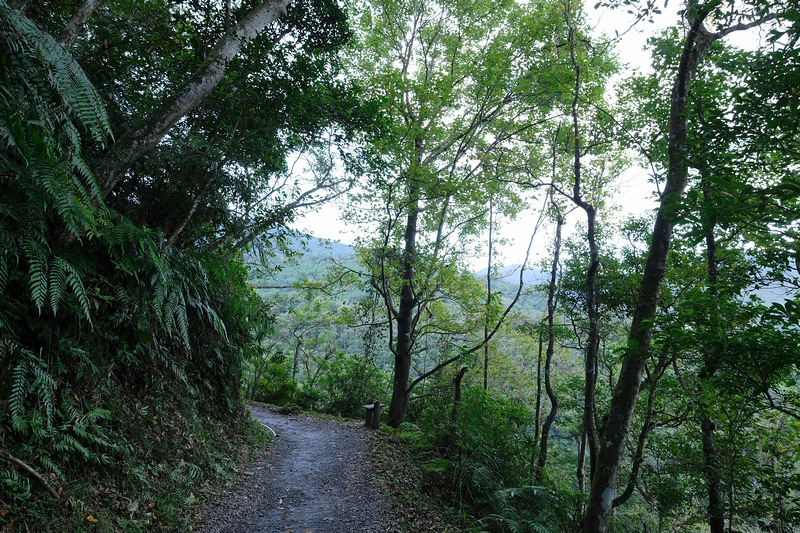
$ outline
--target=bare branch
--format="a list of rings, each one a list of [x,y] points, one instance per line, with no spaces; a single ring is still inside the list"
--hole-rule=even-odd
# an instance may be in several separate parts
[[[47,481],[34,469],[19,459],[11,455],[4,450],[0,449],[0,457],[16,465],[30,476],[38,480],[56,500],[60,501],[61,499],[59,495]]]

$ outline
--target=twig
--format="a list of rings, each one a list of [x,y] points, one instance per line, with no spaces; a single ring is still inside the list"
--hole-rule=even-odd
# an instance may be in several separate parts
[[[34,469],[19,459],[11,455],[4,450],[0,449],[0,457],[16,465],[30,476],[35,478],[40,481],[56,500],[60,501],[60,496],[46,480]]]

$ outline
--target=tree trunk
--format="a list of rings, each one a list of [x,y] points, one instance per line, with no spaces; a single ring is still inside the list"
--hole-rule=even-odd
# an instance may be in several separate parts
[[[76,10],[57,40],[58,44],[67,52],[76,39],[81,28],[96,9],[102,2],[102,0],[85,0]]]
[[[673,219],[670,208],[681,199],[688,179],[688,164],[685,144],[687,139],[686,111],[690,84],[699,64],[715,37],[706,30],[702,22],[708,12],[697,12],[696,7],[690,6],[687,12],[691,25],[685,41],[675,82],[672,90],[669,120],[668,168],[666,184],[654,226],[651,244],[641,283],[636,307],[629,334],[628,347],[612,397],[609,411],[610,415],[603,434],[584,521],[585,533],[607,532],[610,521],[620,468],[623,458],[652,334],[652,326],[672,238]]]
[[[539,431],[540,431],[541,409],[542,383],[542,366],[543,344],[543,326],[539,323],[538,342],[537,375],[537,389],[536,396],[535,419],[535,432],[534,441],[538,442],[540,436]]]
[[[701,436],[708,501],[708,516],[710,533],[724,533],[725,528],[724,511],[722,503],[721,475],[719,461],[716,450],[714,433],[715,425],[710,416],[710,407],[705,401],[701,401],[702,418],[701,423]],[[701,383],[711,379],[717,371],[722,354],[723,332],[720,327],[721,321],[719,306],[718,273],[717,244],[715,237],[715,226],[712,220],[706,229],[706,246],[708,297],[713,307],[714,313],[713,327],[718,328],[717,335],[717,343],[710,353],[704,354],[704,367],[699,376]],[[703,175],[703,193],[706,204],[711,206],[712,198],[709,181]],[[701,392],[701,399],[707,396]]]
[[[656,367],[652,373],[648,373],[647,378],[649,385],[647,408],[641,430],[640,431],[638,437],[626,488],[621,495],[614,499],[613,508],[622,505],[628,501],[632,495],[636,487],[641,466],[644,461],[644,448],[645,442],[649,433],[654,427],[653,418],[655,412],[654,405],[658,381],[669,366],[674,360],[669,358],[665,353],[661,361]]]
[[[389,408],[389,426],[397,427],[404,422],[409,400],[409,379],[411,363],[411,358],[414,311],[418,303],[413,289],[416,251],[417,226],[419,214],[419,195],[418,186],[412,182],[410,186],[410,196],[411,200],[408,211],[405,235],[405,248],[403,258],[402,285],[400,293],[400,304],[396,315],[397,331],[397,341],[393,351],[395,356],[393,388],[392,397]],[[408,179],[413,180],[413,176]]]
[[[719,462],[716,450],[714,436],[715,425],[711,419],[705,414],[701,422],[702,445],[704,460],[704,468],[706,475],[708,502],[708,518],[711,533],[724,533],[725,529],[724,511],[722,503],[722,497]]]
[[[454,402],[451,413],[451,419],[454,424],[457,420],[458,410],[462,400],[462,381],[468,367],[462,367],[459,371],[454,379]]]
[[[595,394],[597,379],[596,375],[599,341],[599,329],[596,298],[596,277],[599,264],[599,258],[596,241],[596,208],[583,199],[582,183],[581,137],[578,110],[581,83],[580,68],[576,59],[574,43],[575,39],[574,29],[570,28],[569,39],[571,59],[575,73],[575,81],[571,112],[573,124],[573,167],[574,173],[573,202],[585,211],[587,218],[587,241],[589,246],[590,262],[587,272],[586,294],[587,308],[587,316],[589,324],[585,354],[585,379],[583,425],[584,433],[589,452],[589,477],[590,481],[595,468],[598,452],[598,443],[595,427]],[[581,445],[581,463],[583,459],[584,446]],[[582,465],[579,469],[579,474],[583,476]]]
[[[264,30],[270,23],[285,15],[290,0],[266,0],[261,4],[253,9],[236,25],[222,37],[187,83],[165,100],[143,120],[141,124],[122,135],[100,161],[96,174],[103,196],[107,196],[119,183],[136,160],[160,142],[172,126],[204,100],[217,85],[224,75],[228,62],[236,56],[242,47]]]
[[[581,433],[581,440],[579,445],[579,449],[576,472],[576,476],[578,487],[578,489],[582,494],[585,490],[585,458],[587,435],[585,429]]]
[[[557,217],[556,232],[554,247],[554,255],[551,272],[550,284],[548,294],[548,343],[545,362],[544,379],[546,392],[551,403],[551,407],[542,426],[539,450],[539,455],[536,466],[535,484],[541,485],[544,477],[544,470],[547,459],[550,428],[557,414],[559,403],[551,384],[551,370],[555,339],[554,328],[555,294],[557,280],[562,224],[563,226],[563,218],[559,210]]]
[[[493,199],[490,195],[489,204],[489,219],[488,242],[488,260],[486,280],[487,286],[486,313],[484,324],[484,358],[483,381],[483,386],[484,390],[488,390],[488,378],[489,356],[490,354],[488,341],[490,329],[490,314],[492,298],[491,285],[492,278],[493,228]]]

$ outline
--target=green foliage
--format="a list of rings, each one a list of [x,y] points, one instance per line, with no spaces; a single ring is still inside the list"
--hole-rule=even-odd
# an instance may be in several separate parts
[[[388,378],[386,374],[364,359],[338,353],[332,360],[325,362],[322,368],[319,386],[324,395],[321,404],[321,410],[327,413],[354,418],[363,416],[363,406],[369,398],[378,399],[385,398],[388,385]]]
[[[258,330],[248,319],[261,313],[262,302],[245,286],[245,271],[230,255],[208,254],[196,250],[160,249],[161,233],[137,225],[105,206],[82,152],[100,149],[110,129],[101,100],[79,66],[56,43],[21,14],[0,5],[0,69],[4,85],[0,89],[0,182],[5,190],[0,205],[0,376],[0,447],[35,470],[75,503],[75,513],[97,514],[105,507],[107,527],[116,521],[147,524],[154,513],[143,500],[149,491],[166,492],[160,482],[183,485],[179,493],[188,498],[189,484],[220,477],[220,465],[231,459],[231,450],[218,434],[243,423],[239,384],[242,357],[257,340]],[[39,482],[26,477],[14,464],[4,462],[0,471],[2,523],[17,520],[65,531],[74,527],[68,514],[53,509]],[[80,485],[89,476],[113,490],[118,502],[104,502],[97,490]],[[174,506],[178,503],[161,502],[161,520],[180,520]],[[158,473],[158,461],[173,464],[171,480]],[[124,501],[142,502],[137,511],[120,503]],[[169,428],[158,428],[162,416],[171,420]]]
[[[281,354],[271,356],[268,362],[264,376],[255,383],[252,393],[252,399],[256,401],[281,405],[286,405],[293,402],[298,392],[297,384],[292,380],[291,371],[291,361]]]
[[[534,486],[524,486],[500,490],[494,493],[496,511],[477,522],[482,531],[510,533],[550,533],[575,531],[581,518],[580,511],[584,496],[578,491],[560,485],[553,488]]]
[[[114,191],[101,191],[94,177],[112,139],[133,131],[194,73],[223,31],[224,3],[107,2],[88,20],[70,55],[42,28],[62,29],[75,5],[29,0],[23,13],[0,4],[0,449],[28,464],[71,502],[70,510],[51,502],[40,481],[5,460],[0,465],[0,528],[83,531],[91,514],[98,529],[135,531],[159,527],[185,531],[196,488],[230,471],[239,432],[258,442],[264,433],[246,419],[240,392],[243,375],[256,399],[360,417],[366,398],[386,399],[389,350],[375,350],[377,334],[408,288],[409,355],[427,349],[418,376],[463,343],[474,341],[499,311],[497,294],[488,296],[462,262],[487,226],[485,206],[512,218],[526,205],[521,188],[570,175],[568,161],[547,162],[553,121],[571,106],[575,71],[565,45],[574,43],[583,87],[576,104],[587,123],[585,168],[600,196],[607,174],[605,141],[622,124],[636,149],[645,152],[656,178],[665,172],[667,93],[680,41],[676,28],[654,40],[657,72],[647,77],[631,76],[620,102],[627,109],[617,125],[598,104],[613,62],[583,24],[581,7],[570,3],[375,1],[347,6],[355,16],[349,24],[340,4],[323,0],[299,3],[231,60],[217,90],[181,119],[159,146],[135,162]],[[614,530],[697,528],[705,521],[708,469],[699,436],[700,420],[713,419],[717,464],[730,530],[792,529],[799,525],[797,334],[800,306],[791,296],[764,306],[748,294],[771,282],[795,287],[798,250],[798,59],[795,5],[785,5],[783,22],[765,34],[771,49],[739,52],[715,44],[694,80],[688,110],[689,194],[674,206],[678,224],[650,358],[632,434],[643,428],[644,452],[635,495],[616,514]],[[457,405],[436,385],[411,403],[411,423],[398,432],[425,462],[426,480],[489,531],[575,531],[585,497],[574,481],[582,411],[576,347],[553,373],[561,403],[544,486],[531,486],[535,422],[527,406],[506,396],[526,397],[525,356],[500,343],[491,345],[495,375],[519,374],[487,391],[467,385]],[[258,256],[270,267],[296,207],[317,205],[322,190],[336,196],[369,170],[370,181],[349,207],[368,202],[379,234],[360,255],[369,276],[343,261],[339,272],[351,291],[338,301],[288,293],[264,303],[249,287],[242,261]],[[619,321],[630,319],[650,223],[636,219],[623,227],[622,238],[600,234],[603,252],[599,290],[602,338],[597,418],[618,375]],[[573,316],[574,345],[585,343],[584,246],[573,241],[561,280],[561,315]],[[714,25],[738,22],[743,6],[765,14],[777,5],[760,2],[716,9]],[[303,152],[313,183],[305,193],[294,180],[286,155]],[[701,245],[711,235],[720,269],[711,279]],[[555,156],[567,155],[577,140],[564,127],[555,139]],[[338,327],[358,315],[371,329],[362,337]],[[342,76],[337,50],[350,41],[349,76]],[[318,289],[329,289],[310,269],[305,273]],[[403,252],[412,232],[416,249]],[[235,20],[248,5],[233,6]],[[384,311],[375,305],[382,290]]]
[[[476,387],[470,387],[464,390],[462,401],[456,406],[441,396],[434,401],[428,401],[421,413],[414,432],[409,432],[410,424],[402,434],[414,442],[430,457],[427,463],[430,482],[448,490],[457,501],[476,507],[491,507],[493,495],[498,490],[523,484],[530,474],[533,443],[529,433],[533,417],[525,405]]]

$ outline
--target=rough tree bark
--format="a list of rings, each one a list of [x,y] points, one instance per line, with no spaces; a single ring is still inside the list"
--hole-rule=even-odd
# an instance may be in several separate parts
[[[243,46],[259,34],[270,24],[285,14],[291,0],[266,0],[250,11],[245,17],[221,38],[198,69],[182,87],[166,99],[143,120],[141,124],[122,135],[100,161],[96,174],[103,196],[107,196],[123,179],[127,171],[139,157],[155,146],[177,122],[205,99],[222,79],[228,63],[237,55]]]
[[[402,283],[399,306],[394,318],[397,324],[397,340],[393,350],[395,358],[393,388],[393,393],[389,408],[389,426],[397,427],[404,422],[405,416],[408,406],[409,396],[408,391],[413,342],[412,336],[414,325],[415,309],[418,303],[414,290],[414,275],[416,251],[417,224],[420,210],[419,205],[419,189],[411,177],[410,194],[410,203],[408,210],[404,239],[405,245],[402,268]],[[384,292],[384,298],[390,298],[388,288]]]

